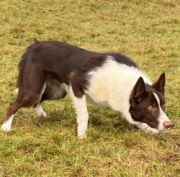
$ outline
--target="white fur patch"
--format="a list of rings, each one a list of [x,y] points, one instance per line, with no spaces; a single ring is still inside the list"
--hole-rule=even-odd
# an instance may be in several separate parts
[[[70,89],[68,85],[64,83],[60,85],[62,86],[61,87],[68,93],[70,92]]]
[[[16,88],[15,91],[17,94],[19,90],[19,88]]]
[[[86,136],[86,132],[88,125],[88,118],[89,118],[87,109],[86,100],[86,96],[84,95],[80,98],[75,97],[71,87],[70,88],[70,93],[71,97],[74,102],[74,106],[76,111],[77,117],[77,121],[78,125],[77,130],[77,134],[79,138],[84,138]]]
[[[1,130],[6,131],[10,131],[11,129],[11,127],[14,115],[13,115],[9,117],[7,121],[2,124],[1,129]]]
[[[144,132],[155,134],[159,132],[160,131],[156,129],[149,126],[148,124],[144,123],[140,123],[135,125],[140,129],[146,131]]]
[[[167,121],[170,122],[169,118],[167,116],[164,111],[163,111],[161,107],[159,98],[156,93],[153,93],[158,103],[160,113],[158,119],[159,123],[158,130],[164,130],[165,128],[163,124],[166,120]]]
[[[36,112],[38,115],[39,116],[47,117],[47,115],[44,111],[41,105],[39,103],[35,108]]]
[[[152,84],[149,78],[141,71],[139,69],[132,66],[131,67],[124,64],[117,63],[111,56],[108,56],[108,58],[105,64],[101,67],[91,71],[87,74],[91,76],[89,82],[89,87],[86,92],[87,95],[95,102],[99,104],[103,104],[105,103],[114,110],[121,112],[126,119],[132,124],[136,123],[132,118],[129,112],[129,107],[130,105],[129,100],[131,92],[135,84],[139,78],[140,77],[142,77],[145,82],[146,83],[150,85]]]
[[[47,115],[44,111],[41,105],[39,104],[41,103],[37,104],[37,106],[35,108],[36,112],[38,115],[39,116],[47,117]],[[39,101],[39,103],[41,99],[44,92],[46,88],[46,83],[45,83],[40,94]]]

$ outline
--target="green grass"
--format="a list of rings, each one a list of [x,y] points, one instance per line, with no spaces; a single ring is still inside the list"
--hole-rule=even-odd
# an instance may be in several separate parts
[[[42,105],[48,114],[48,118],[39,118],[32,108],[19,110],[14,119],[12,131],[8,133],[0,132],[0,176],[4,177],[29,176],[47,176],[51,177],[64,176],[80,177],[89,176],[109,176],[166,177],[176,177],[180,175],[180,104],[179,100],[180,96],[180,79],[179,75],[180,71],[180,44],[179,40],[180,32],[180,17],[179,13],[180,5],[180,0],[114,0],[110,1],[102,0],[91,0],[87,1],[79,0],[75,1],[51,0],[53,1],[37,0],[10,0],[12,1],[0,0],[0,75],[0,112],[2,121],[9,103],[16,98],[15,88],[17,75],[17,65],[26,47],[31,44],[34,38],[41,40],[46,40],[53,39],[68,42],[87,49],[101,52],[108,51],[120,51],[125,53],[136,61],[143,70],[155,81],[162,72],[166,72],[167,79],[166,90],[167,113],[171,120],[175,123],[175,127],[170,131],[156,135],[150,135],[140,131],[136,131],[125,121],[121,117],[118,113],[111,110],[104,110],[93,106],[89,106],[90,119],[88,133],[88,137],[83,140],[76,139],[76,119],[72,104],[69,98],[60,101],[46,102]]]

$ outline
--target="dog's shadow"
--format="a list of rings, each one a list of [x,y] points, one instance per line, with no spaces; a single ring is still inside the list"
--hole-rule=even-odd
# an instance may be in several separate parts
[[[117,132],[121,133],[130,131],[135,130],[137,130],[125,120],[122,117],[119,113],[109,109],[100,108],[92,106],[88,106],[89,117],[89,121],[88,126],[90,128],[96,129],[99,131],[115,133],[117,134]],[[69,108],[63,107],[65,108],[60,110],[56,109],[50,112],[47,112],[48,116],[44,118],[45,117],[37,117],[37,116],[32,119],[34,119],[33,121],[36,126],[39,126],[47,124],[47,127],[49,124],[52,128],[52,126],[60,125],[63,129],[63,127],[76,128],[77,126],[76,120],[76,116],[75,112],[73,108]]]

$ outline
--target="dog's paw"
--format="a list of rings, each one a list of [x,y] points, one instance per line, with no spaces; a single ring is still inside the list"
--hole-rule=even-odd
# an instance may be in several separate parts
[[[47,117],[46,111],[45,113],[42,109],[41,112],[37,112],[38,116],[43,117]]]
[[[19,89],[18,87],[16,90],[15,88],[15,92],[18,93]]]
[[[43,111],[41,112],[37,112],[38,116],[43,117],[47,117],[47,114]]]
[[[149,127],[145,129],[145,132],[152,134],[158,134],[160,132],[158,130],[154,128]]]
[[[80,139],[84,139],[87,138],[87,135],[85,134],[81,135],[78,135],[79,140]]]
[[[146,132],[146,133],[155,134],[159,133],[159,130],[158,130],[154,128],[152,128],[145,123],[139,123],[141,124],[136,124],[135,126],[140,129]]]
[[[7,132],[11,130],[11,126],[6,122],[2,124],[1,129],[3,131]]]
[[[47,117],[47,114],[43,111],[41,115],[41,116],[46,117]]]
[[[86,132],[87,131],[81,131],[79,130],[77,135],[79,139],[83,139],[87,137]]]
[[[78,125],[77,130],[77,135],[79,139],[83,139],[87,137],[86,135],[87,127],[82,125]]]
[[[37,112],[38,116],[47,117],[47,115],[39,103],[35,108],[36,112]]]

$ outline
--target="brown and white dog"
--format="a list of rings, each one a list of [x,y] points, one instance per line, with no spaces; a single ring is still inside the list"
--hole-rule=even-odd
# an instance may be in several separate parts
[[[18,95],[16,101],[11,103],[8,110],[3,124],[0,128],[5,131],[10,131],[13,118],[17,110],[23,107],[27,107],[34,106],[38,115],[46,116],[46,114],[41,107],[41,103],[46,100],[63,99],[68,92],[73,101],[77,115],[77,121],[78,125],[77,130],[78,137],[83,138],[85,135],[88,125],[88,114],[86,102],[109,107],[114,110],[119,111],[128,122],[148,132],[157,133],[162,130],[169,129],[172,125],[164,111],[165,109],[164,91],[165,81],[165,73],[161,74],[158,80],[153,84],[147,76],[147,75],[143,73],[133,61],[126,56],[120,53],[98,53],[85,50],[62,42],[54,41],[42,41],[44,42],[35,41],[32,45],[28,47],[19,64],[19,74],[17,83],[18,91]]]

